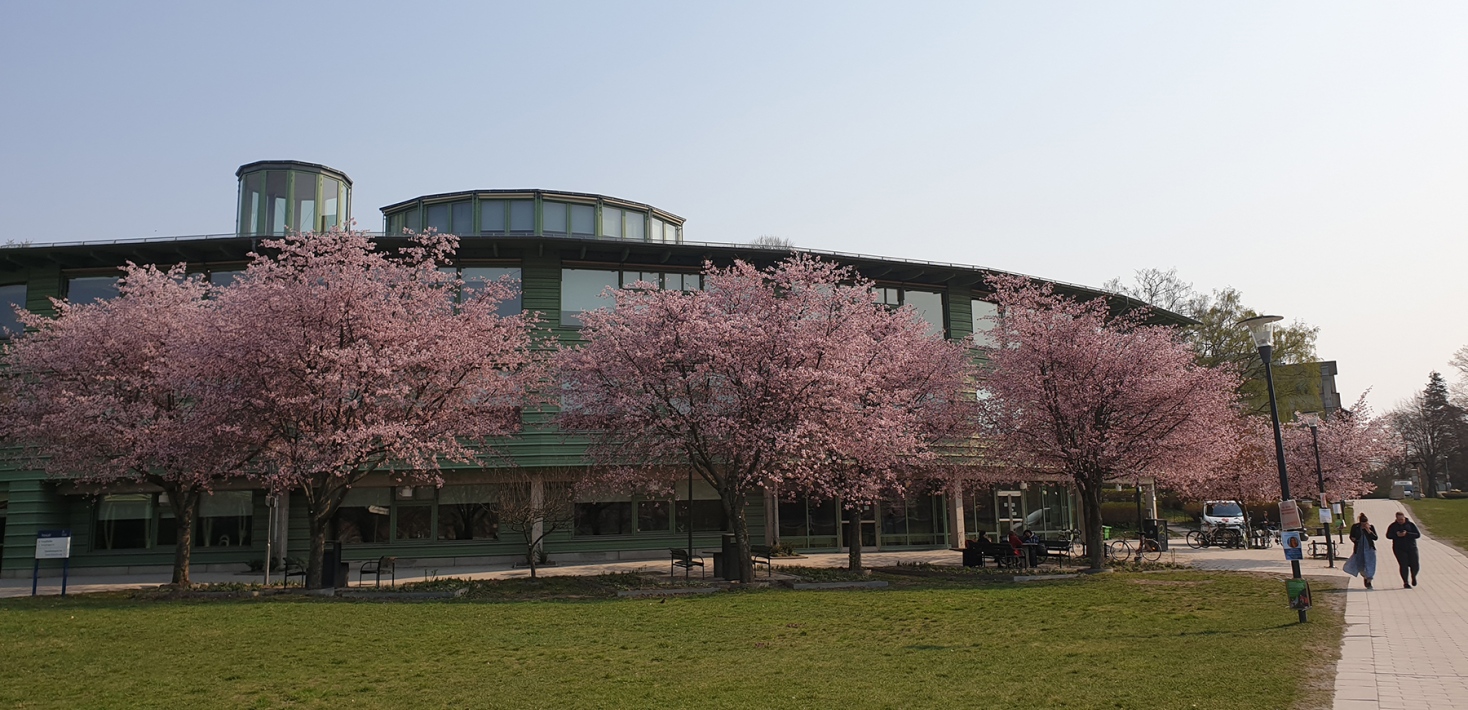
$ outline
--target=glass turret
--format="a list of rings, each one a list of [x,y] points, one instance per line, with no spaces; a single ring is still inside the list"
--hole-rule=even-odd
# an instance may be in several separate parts
[[[317,232],[350,224],[351,179],[343,173],[323,165],[296,161],[258,161],[241,166],[236,173],[239,180],[239,202],[236,233],[242,236],[284,236],[288,231]]]

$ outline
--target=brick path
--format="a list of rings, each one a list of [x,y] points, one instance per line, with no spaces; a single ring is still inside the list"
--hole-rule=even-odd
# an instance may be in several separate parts
[[[1417,588],[1403,589],[1387,539],[1378,540],[1378,567],[1374,590],[1366,591],[1359,581],[1353,580],[1347,593],[1346,630],[1336,680],[1335,708],[1339,710],[1411,708],[1415,709],[1468,708],[1468,557],[1424,535],[1419,541],[1422,570]],[[1355,503],[1356,512],[1364,512],[1383,535],[1397,510],[1404,510],[1400,502],[1388,500],[1362,500]]]

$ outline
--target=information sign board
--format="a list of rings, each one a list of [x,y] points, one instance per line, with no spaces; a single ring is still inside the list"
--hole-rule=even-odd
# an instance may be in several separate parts
[[[1288,579],[1286,583],[1289,600],[1290,608],[1299,611],[1305,611],[1311,609],[1311,594],[1308,581],[1303,579]]]
[[[1303,560],[1303,537],[1301,533],[1296,531],[1284,531],[1281,536],[1281,541],[1286,560]]]
[[[71,535],[70,530],[44,530],[38,531],[35,549],[35,559],[66,559],[70,557]]]

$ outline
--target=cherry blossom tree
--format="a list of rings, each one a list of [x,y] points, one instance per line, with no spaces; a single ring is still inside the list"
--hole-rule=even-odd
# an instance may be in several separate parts
[[[1050,285],[1037,285],[1021,277],[990,277],[1000,311],[990,335],[995,345],[989,349],[990,368],[981,375],[980,413],[987,433],[992,439],[994,463],[1023,475],[1062,474],[1076,485],[1082,502],[1087,547],[1092,568],[1102,567],[1101,492],[1107,482],[1152,476],[1163,485],[1207,472],[1233,452],[1225,425],[1233,415],[1234,374],[1195,365],[1192,352],[1169,328],[1145,325],[1145,309],[1113,315],[1105,298],[1081,302],[1056,295]]]
[[[211,287],[197,276],[187,277],[182,263],[165,272],[154,267],[129,264],[124,270],[117,298],[93,303],[73,304],[53,299],[55,318],[23,312],[20,319],[28,330],[5,347],[0,413],[6,438],[22,444],[50,474],[104,487],[124,483],[155,485],[163,491],[173,511],[177,534],[172,583],[187,588],[195,517],[200,497],[222,482],[243,476],[245,464],[261,449],[255,430],[241,425],[240,406],[224,385],[229,373],[200,358],[205,343],[215,336],[217,310],[207,297]]]
[[[663,475],[690,466],[718,491],[740,551],[739,576],[745,582],[753,580],[745,507],[750,496],[762,490],[808,490],[832,496],[884,489],[891,482],[889,464],[907,453],[920,460],[927,456],[929,431],[915,424],[942,407],[923,401],[924,395],[944,399],[957,394],[944,390],[952,377],[919,353],[890,352],[891,362],[880,362],[880,347],[924,343],[932,361],[951,362],[957,354],[938,339],[921,339],[911,312],[892,314],[874,300],[870,284],[847,269],[802,254],[763,270],[741,261],[727,268],[705,267],[705,292],[656,291],[646,283],[611,292],[616,307],[582,314],[584,345],[560,351],[557,362],[562,381],[561,427],[591,436],[590,456],[606,471],[605,478],[616,486],[666,485]],[[915,371],[903,380],[896,371],[904,366]],[[843,466],[848,476],[839,481],[832,473]],[[882,378],[900,389],[883,391]]]
[[[1353,406],[1321,421],[1318,427],[1318,443],[1321,473],[1325,482],[1327,498],[1332,502],[1358,498],[1372,491],[1375,487],[1369,476],[1397,455],[1388,417],[1377,417],[1363,394]],[[1315,445],[1310,428],[1297,419],[1284,430],[1287,466],[1292,494],[1298,498],[1316,497],[1319,489],[1315,466]],[[1278,493],[1277,482],[1273,490]]]
[[[496,306],[512,294],[513,283],[495,282],[470,292],[456,275],[439,270],[439,265],[452,259],[458,240],[450,235],[409,235],[409,243],[392,255],[381,250],[362,232],[335,230],[268,241],[240,279],[218,295],[223,330],[213,357],[237,376],[239,396],[254,423],[264,429],[271,443],[262,454],[264,482],[277,493],[301,489],[307,505],[310,540],[306,585],[319,588],[328,525],[349,488],[373,472],[385,472],[401,481],[441,485],[440,459],[467,462],[495,455],[489,438],[508,436],[520,430],[520,409],[533,401],[531,393],[542,374],[532,343],[534,315],[496,316]]]

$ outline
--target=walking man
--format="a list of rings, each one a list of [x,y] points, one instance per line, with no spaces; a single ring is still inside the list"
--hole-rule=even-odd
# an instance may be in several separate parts
[[[1399,511],[1395,516],[1395,521],[1387,528],[1386,535],[1392,541],[1393,551],[1399,565],[1399,571],[1404,584],[1404,588],[1409,589],[1417,585],[1417,577],[1420,567],[1417,543],[1420,533],[1416,525],[1407,519],[1404,513]]]

